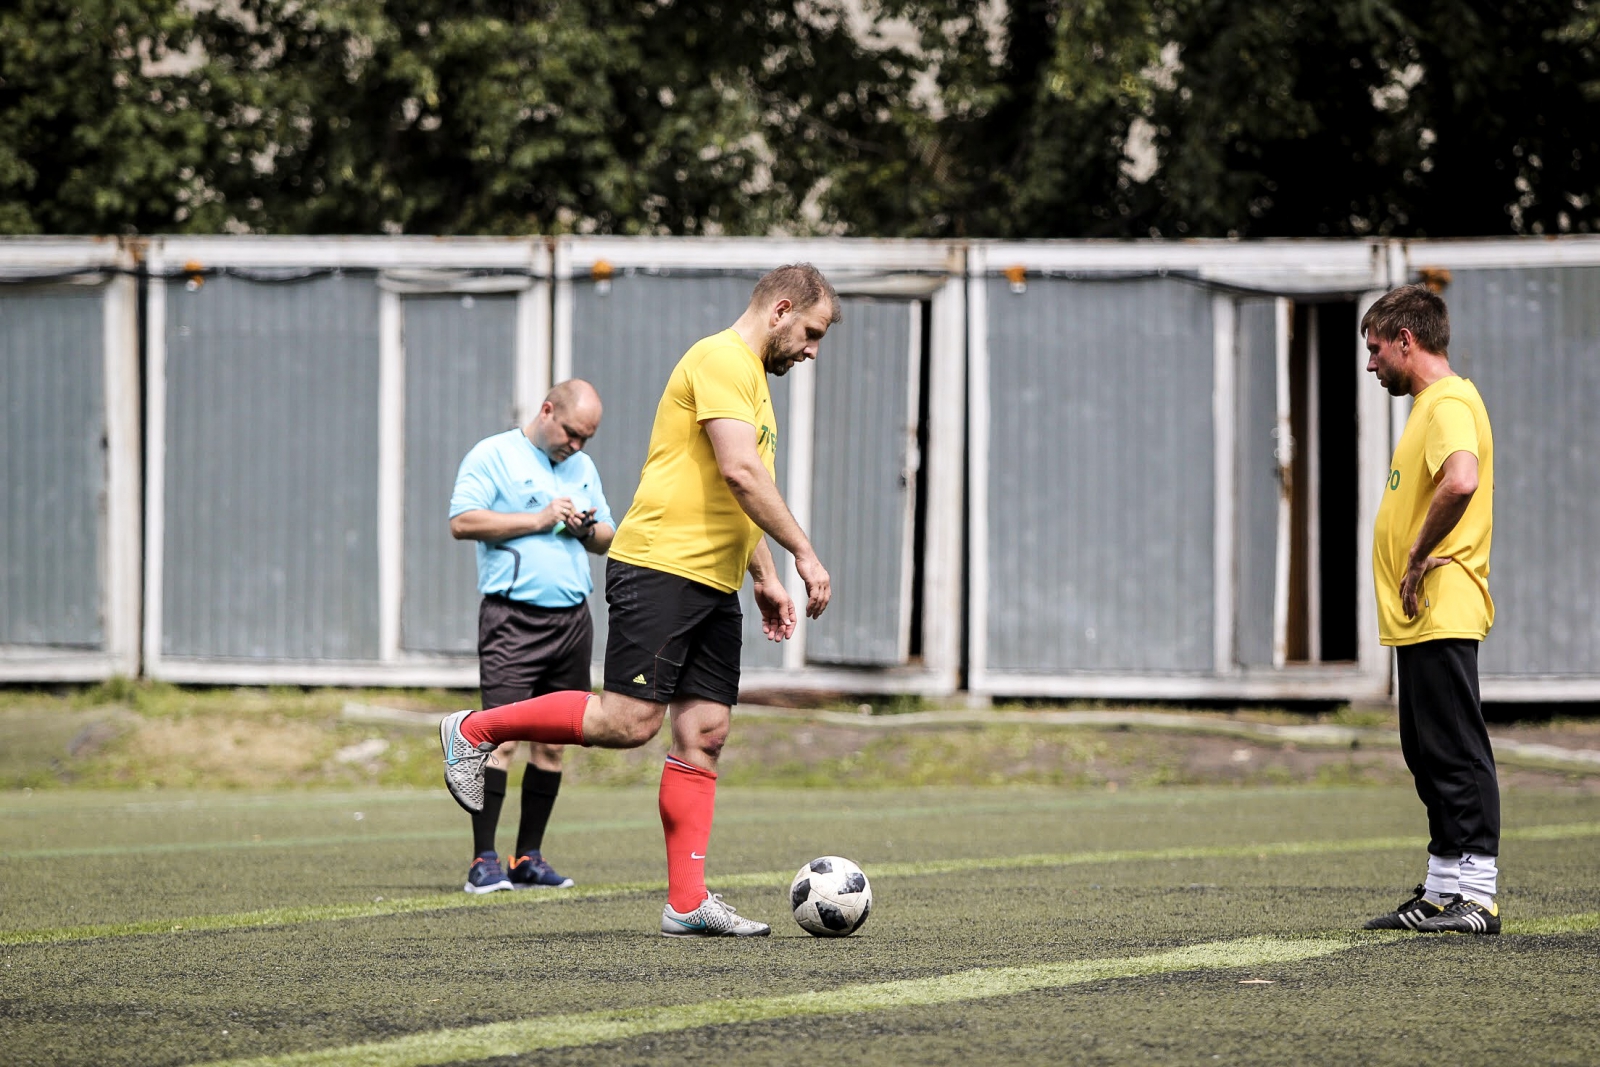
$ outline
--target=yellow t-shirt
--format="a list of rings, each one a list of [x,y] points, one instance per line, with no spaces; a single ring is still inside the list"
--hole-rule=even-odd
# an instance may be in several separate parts
[[[1451,376],[1436,381],[1417,395],[1392,459],[1388,480],[1375,523],[1373,562],[1381,642],[1385,645],[1408,645],[1429,640],[1460,638],[1483,640],[1494,620],[1494,607],[1488,587],[1494,477],[1492,434],[1488,415],[1476,387],[1463,377]],[[1444,460],[1457,451],[1471,452],[1478,460],[1479,485],[1462,518],[1429,554],[1450,557],[1453,562],[1425,573],[1415,618],[1407,619],[1402,608],[1399,587],[1410,551],[1423,525]]]
[[[669,572],[731,593],[739,589],[762,530],[745,514],[722,477],[711,443],[701,424],[710,419],[732,418],[756,427],[758,452],[769,474],[775,476],[777,429],[765,369],[758,356],[732,328],[696,342],[678,363],[659,402],[639,486],[611,546],[610,556],[634,565]]]

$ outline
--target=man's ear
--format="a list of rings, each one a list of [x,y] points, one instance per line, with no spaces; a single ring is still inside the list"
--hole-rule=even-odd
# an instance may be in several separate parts
[[[793,306],[792,301],[787,298],[781,298],[774,303],[770,317],[770,326],[776,326],[791,311]]]

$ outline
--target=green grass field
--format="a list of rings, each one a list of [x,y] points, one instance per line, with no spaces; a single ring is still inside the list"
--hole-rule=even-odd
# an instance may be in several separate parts
[[[1502,862],[1507,933],[1498,939],[1354,933],[1367,916],[1393,905],[1420,876],[1422,811],[1410,792],[1390,789],[1240,788],[1098,792],[1039,789],[723,790],[709,868],[714,889],[775,928],[770,940],[683,942],[656,936],[664,877],[653,789],[577,788],[563,793],[545,851],[581,884],[573,891],[469,897],[459,891],[468,851],[465,819],[439,789],[274,794],[54,791],[0,796],[0,1062],[8,1064],[423,1064],[456,1062],[784,1064],[837,1059],[854,1064],[954,1063],[1419,1064],[1469,1049],[1471,1063],[1600,1063],[1600,798],[1575,792],[1508,792]],[[871,875],[877,903],[863,932],[845,941],[812,940],[789,920],[783,892],[801,862],[825,852],[854,857]]]

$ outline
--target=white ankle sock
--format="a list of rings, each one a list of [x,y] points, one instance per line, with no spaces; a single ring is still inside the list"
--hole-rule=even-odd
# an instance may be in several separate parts
[[[1424,884],[1425,900],[1442,907],[1455,895],[1460,892],[1461,861],[1459,857],[1442,857],[1429,854],[1428,869]]]
[[[1498,870],[1496,857],[1482,854],[1466,853],[1459,860],[1459,893],[1466,898],[1477,902],[1487,908],[1492,908],[1497,891]]]

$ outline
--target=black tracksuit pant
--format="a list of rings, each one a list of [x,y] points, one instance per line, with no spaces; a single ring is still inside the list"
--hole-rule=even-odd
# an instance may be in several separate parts
[[[1413,775],[1417,792],[1427,810],[1430,836],[1429,854],[1453,858],[1469,852],[1497,857],[1500,831],[1499,791],[1493,755],[1481,709],[1477,664],[1479,641],[1464,639],[1442,639],[1397,647],[1400,735],[1405,762]]]

